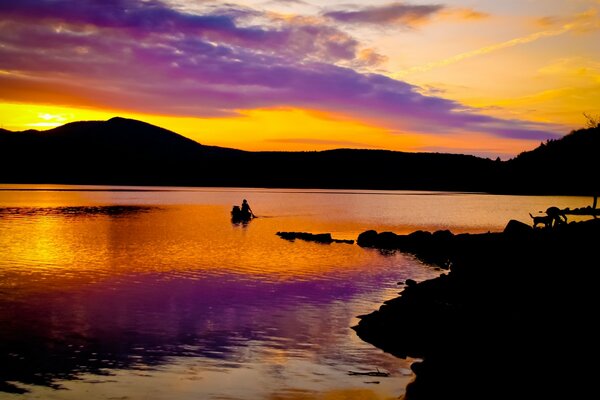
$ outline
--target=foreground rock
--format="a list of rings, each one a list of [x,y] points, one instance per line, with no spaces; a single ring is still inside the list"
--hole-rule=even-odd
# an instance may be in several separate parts
[[[422,358],[423,362],[413,363],[416,380],[407,387],[406,399],[466,399],[577,398],[579,394],[596,392],[594,370],[587,368],[591,355],[598,347],[597,319],[600,293],[596,270],[599,265],[600,219],[568,224],[549,230],[534,230],[517,222],[510,222],[504,232],[474,235],[430,234],[423,232],[405,236],[372,232],[362,234],[358,242],[364,246],[396,248],[441,261],[450,268],[450,272],[435,279],[407,286],[400,297],[388,301],[377,311],[363,317],[354,329],[362,339],[398,357]]]
[[[294,241],[296,239],[301,239],[301,240],[314,242],[326,244],[336,243],[340,243],[353,244],[354,240],[333,239],[330,233],[315,234],[303,232],[277,232],[276,234],[282,238],[290,241]]]

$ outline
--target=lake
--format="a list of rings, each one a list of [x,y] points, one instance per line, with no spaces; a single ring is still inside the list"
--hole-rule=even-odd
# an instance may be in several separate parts
[[[367,229],[407,233],[417,230],[449,229],[455,232],[501,231],[510,218],[532,223],[529,215],[552,206],[577,208],[591,204],[591,198],[514,196],[458,193],[391,191],[129,187],[41,185],[0,185],[0,399],[351,399],[397,399],[411,379],[410,360],[397,359],[359,340],[350,327],[358,322],[357,316],[373,311],[403,288],[396,283],[410,278],[419,281],[437,276],[442,272],[402,253],[385,253],[340,242],[328,245],[299,241],[289,242],[276,236],[277,231],[330,232],[335,239],[353,239]],[[258,217],[247,224],[231,224],[229,211],[245,197]],[[376,371],[390,372],[390,377],[349,376],[348,371]]]

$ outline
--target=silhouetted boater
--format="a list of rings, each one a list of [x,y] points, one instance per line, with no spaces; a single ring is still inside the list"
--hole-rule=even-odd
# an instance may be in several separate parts
[[[253,218],[255,217],[246,199],[243,199],[242,205],[241,208],[241,213],[244,215],[248,215]]]
[[[256,217],[253,213],[246,199],[244,199],[241,206],[233,206],[231,213],[232,221],[235,223],[243,222],[247,222]]]

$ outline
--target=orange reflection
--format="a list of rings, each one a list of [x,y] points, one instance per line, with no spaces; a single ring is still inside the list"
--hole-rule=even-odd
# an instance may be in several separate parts
[[[366,389],[341,389],[318,393],[310,391],[298,390],[289,390],[271,395],[268,399],[275,400],[385,400],[397,399],[397,396],[382,394],[374,390]]]
[[[7,271],[11,269],[16,273],[30,275],[28,279],[17,281],[31,290],[48,290],[124,276],[161,273],[164,279],[201,279],[207,275],[236,274],[251,276],[268,281],[314,279],[334,271],[343,271],[348,274],[356,273],[378,255],[351,245],[339,244],[330,246],[299,241],[293,243],[285,241],[275,235],[283,221],[269,218],[256,219],[248,228],[231,225],[227,208],[219,206],[156,207],[139,210],[133,207],[128,215],[77,214],[78,207],[67,207],[64,213],[55,207],[36,206],[22,209],[25,214],[3,221],[3,234],[0,238],[0,248],[4,248],[4,259],[7,263]],[[290,228],[308,225],[307,218],[285,218],[284,224]]]
[[[233,190],[216,193],[198,191],[200,204],[142,206],[146,201],[192,201],[195,192],[124,193],[121,200],[138,201],[141,206],[124,206],[110,212],[102,212],[101,199],[111,205],[111,192],[103,192],[92,199],[93,192],[35,192],[36,201],[14,214],[4,212],[0,217],[0,248],[4,249],[5,272],[32,276],[18,282],[33,289],[38,283],[48,287],[88,282],[120,277],[155,274],[166,280],[182,277],[186,279],[202,279],[207,276],[217,277],[229,274],[262,281],[317,280],[327,276],[351,280],[377,270],[374,266],[401,265],[407,262],[401,255],[396,258],[381,258],[378,253],[347,244],[326,245],[301,241],[289,242],[275,235],[279,231],[322,233],[329,232],[336,239],[356,239],[358,234],[368,229],[406,234],[419,229],[431,230],[449,229],[456,233],[502,230],[510,218],[520,218],[530,224],[528,213],[545,209],[551,205],[575,208],[589,204],[588,198],[549,197],[497,196],[466,194],[439,194],[422,192],[379,192],[371,194],[367,191],[330,192],[324,191],[253,191],[250,198],[254,210],[260,216],[244,227],[231,224],[229,214],[230,206],[222,205],[239,201],[241,192]],[[7,191],[2,197],[16,196],[15,200],[24,193]]]

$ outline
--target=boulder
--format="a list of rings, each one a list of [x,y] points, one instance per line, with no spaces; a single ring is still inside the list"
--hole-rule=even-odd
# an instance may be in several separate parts
[[[534,231],[532,227],[522,222],[515,220],[510,220],[505,228],[503,232],[505,235],[514,236],[522,236],[531,235]]]

